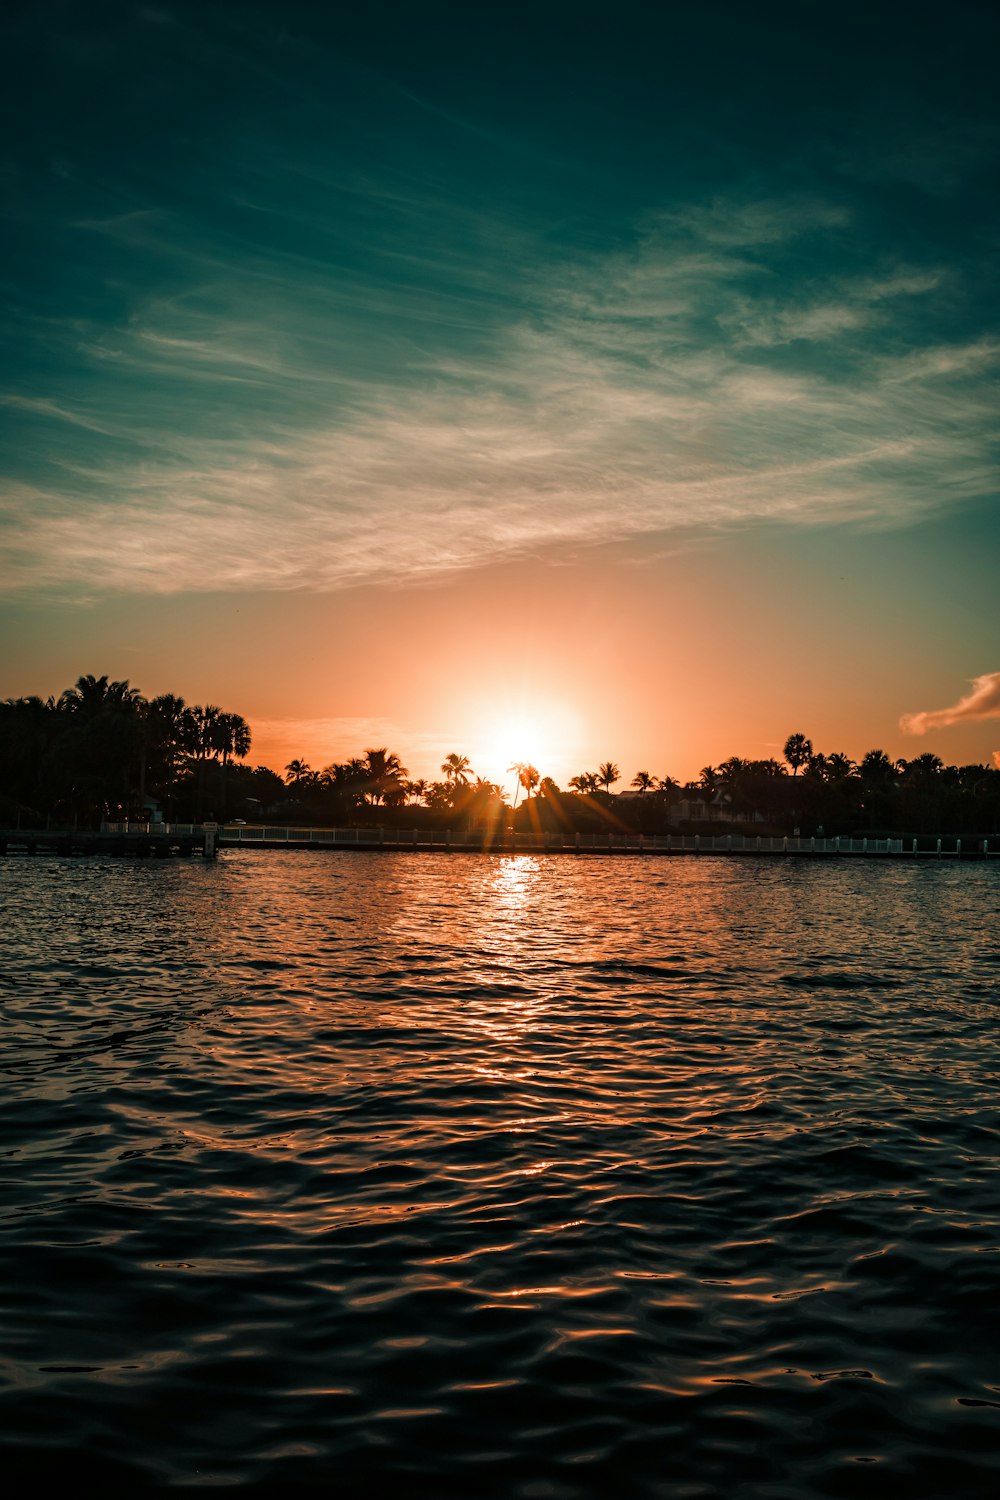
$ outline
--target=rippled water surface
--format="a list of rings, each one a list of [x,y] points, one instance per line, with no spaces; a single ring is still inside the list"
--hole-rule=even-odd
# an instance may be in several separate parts
[[[999,866],[895,863],[278,853],[227,852],[215,863],[0,859],[3,1167],[0,1367],[6,1470],[142,1493],[156,1486],[316,1487],[346,1495],[385,1485],[406,1496],[633,1497],[989,1496],[1000,1490]]]

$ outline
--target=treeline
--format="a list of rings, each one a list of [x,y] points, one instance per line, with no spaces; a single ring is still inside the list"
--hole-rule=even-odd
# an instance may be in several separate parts
[[[1000,771],[982,764],[947,765],[934,753],[893,760],[882,749],[871,749],[856,762],[843,752],[816,752],[805,734],[793,734],[784,743],[785,764],[776,760],[745,760],[734,756],[716,767],[704,767],[696,785],[706,797],[731,810],[737,818],[759,817],[779,832],[791,832],[796,825],[809,835],[821,830],[830,835],[855,833],[967,834],[995,832],[1000,824]]]
[[[286,765],[287,794],[304,817],[320,823],[401,822],[446,826],[456,821],[496,823],[507,810],[500,785],[473,774],[468,758],[452,752],[441,766],[443,780],[411,779],[398,754],[383,748],[369,748],[362,755],[343,762],[334,762],[318,771],[299,758]]]
[[[949,766],[933,753],[896,761],[876,748],[856,762],[842,752],[817,752],[805,734],[789,735],[780,760],[731,757],[687,783],[639,769],[621,795],[622,772],[612,760],[572,777],[564,790],[530,763],[510,766],[515,795],[508,801],[501,786],[475,774],[468,757],[454,751],[442,761],[440,779],[411,779],[399,755],[382,746],[316,771],[300,758],[288,763],[284,778],[268,767],[245,765],[252,741],[245,719],[213,705],[189,705],[171,693],[147,699],[127,682],[85,675],[57,698],[24,697],[0,702],[0,824],[98,826],[102,819],[144,819],[156,808],[170,822],[232,817],[337,825],[372,823],[436,827],[503,824],[527,831],[695,831],[709,821],[720,831],[754,825],[761,832],[990,835],[1000,830],[1000,770],[979,764]]]
[[[873,749],[856,762],[842,752],[816,752],[807,736],[793,733],[784,743],[784,760],[731,757],[717,766],[705,766],[697,780],[682,784],[670,776],[637,771],[622,796],[613,790],[623,781],[618,765],[610,760],[571,778],[565,791],[530,763],[511,766],[516,794],[509,804],[498,785],[475,775],[467,757],[452,752],[441,766],[443,780],[411,780],[398,755],[382,748],[316,772],[302,759],[285,767],[292,811],[313,822],[382,822],[397,824],[507,823],[519,829],[597,831],[612,829],[648,832],[695,829],[710,820],[718,829],[744,829],[749,821],[761,832],[802,833],[988,834],[1000,829],[1000,771],[983,765],[948,766],[928,752],[913,759],[892,760],[883,750]]]
[[[82,676],[57,698],[24,697],[0,702],[0,821],[19,824],[97,826],[104,818],[142,818],[149,813],[148,799],[156,799],[169,819],[194,820],[210,815],[225,816],[227,800],[245,800],[254,778],[261,783],[262,801],[283,794],[282,778],[262,767],[255,774],[233,764],[249,755],[251,736],[244,718],[213,705],[187,705],[182,698],[169,694],[147,699],[126,681],[109,681],[108,677]]]

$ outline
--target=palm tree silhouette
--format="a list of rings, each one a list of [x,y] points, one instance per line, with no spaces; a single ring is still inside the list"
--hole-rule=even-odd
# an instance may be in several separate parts
[[[730,793],[734,791],[741,778],[746,774],[750,767],[750,762],[738,756],[731,756],[718,767],[718,776],[721,786]]]
[[[536,787],[538,787],[541,779],[538,771],[532,764],[527,764],[522,767],[519,779],[529,798]]]
[[[367,793],[373,805],[377,806],[388,795],[395,798],[400,782],[409,774],[397,754],[388,752],[384,746],[380,748],[367,748],[365,752],[364,768],[367,779]]]
[[[457,786],[459,783],[464,784],[468,781],[471,773],[471,765],[468,757],[451,752],[442,764],[441,769],[447,780]]]
[[[813,744],[804,734],[797,733],[789,736],[783,748],[783,754],[785,759],[792,768],[793,776],[797,775],[800,768],[807,765],[813,753]]]
[[[222,817],[225,818],[226,806],[227,769],[231,755],[241,760],[249,753],[251,742],[251,735],[249,727],[241,715],[230,713],[220,713],[211,732],[210,739],[212,748],[221,755],[222,765],[220,784],[220,809]]]
[[[571,778],[568,784],[580,794],[585,796],[595,791],[599,783],[596,773],[590,772],[583,772]]]
[[[714,797],[719,790],[720,782],[719,769],[708,764],[700,770],[697,786],[708,798]]]
[[[612,762],[608,761],[599,765],[597,773],[598,783],[604,786],[606,792],[610,794],[610,786],[621,778],[618,766]]]
[[[516,812],[517,803],[522,784],[521,778],[522,774],[525,769],[525,763],[519,762],[513,762],[507,769],[508,774],[514,773],[516,777],[515,784],[515,795],[512,807],[512,813]]]
[[[855,774],[857,768],[852,760],[844,752],[833,752],[828,756],[827,763],[829,780],[839,782],[845,781]]]
[[[633,779],[631,785],[639,790],[640,797],[644,796],[647,792],[655,789],[657,784],[656,779],[646,771],[640,770]]]
[[[65,691],[59,699],[59,708],[78,714],[87,719],[92,719],[104,711],[129,710],[142,701],[139,690],[132,688],[127,681],[109,681],[107,674],[97,678],[89,674],[78,678],[74,687]]]
[[[249,727],[241,715],[231,713],[220,713],[211,732],[210,738],[212,746],[221,756],[223,765],[227,765],[231,756],[241,760],[248,755],[251,745],[251,735]]]
[[[882,749],[874,749],[865,753],[859,767],[859,772],[868,785],[883,785],[896,779],[898,774],[895,764]]]

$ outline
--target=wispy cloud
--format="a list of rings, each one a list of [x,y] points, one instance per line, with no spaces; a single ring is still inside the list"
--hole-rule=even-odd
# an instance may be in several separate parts
[[[900,727],[908,734],[921,735],[932,729],[944,728],[963,723],[975,723],[1000,718],[1000,671],[982,675],[972,680],[971,690],[955,704],[943,709],[906,714],[900,720]]]
[[[65,328],[66,373],[48,389],[0,394],[21,421],[21,469],[0,500],[7,560],[2,585],[86,592],[112,590],[329,589],[367,580],[416,579],[556,546],[565,549],[752,520],[903,525],[992,485],[992,404],[982,379],[1000,363],[1000,345],[984,337],[943,345],[927,339],[912,308],[936,293],[943,273],[902,263],[796,278],[785,264],[797,244],[846,232],[851,218],[842,205],[796,199],[759,204],[720,200],[652,218],[630,251],[554,257],[517,230],[505,229],[508,262],[483,256],[491,226],[477,218],[449,220],[437,239],[412,236],[405,268],[387,247],[376,273],[344,260],[332,270],[318,258],[213,240],[155,215],[127,214],[96,226],[131,253],[174,257],[181,289],[138,298],[126,322]],[[428,206],[401,204],[430,234]]]
[[[724,315],[723,321],[737,340],[749,346],[771,347],[796,342],[826,344],[843,336],[890,326],[893,318],[892,298],[925,296],[939,288],[943,277],[937,272],[908,272],[901,267],[897,272],[882,278],[844,280],[839,286],[835,280],[821,297],[806,292],[782,298],[767,296],[738,298],[735,308]]]

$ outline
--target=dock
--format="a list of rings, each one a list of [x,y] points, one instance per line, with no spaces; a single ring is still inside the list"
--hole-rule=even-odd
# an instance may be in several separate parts
[[[63,829],[0,829],[0,855],[35,855],[86,856],[101,855],[141,859],[190,858],[193,854],[212,859],[217,851],[216,836],[212,829],[196,825],[154,825],[134,824],[130,826],[111,825],[99,831]]]

